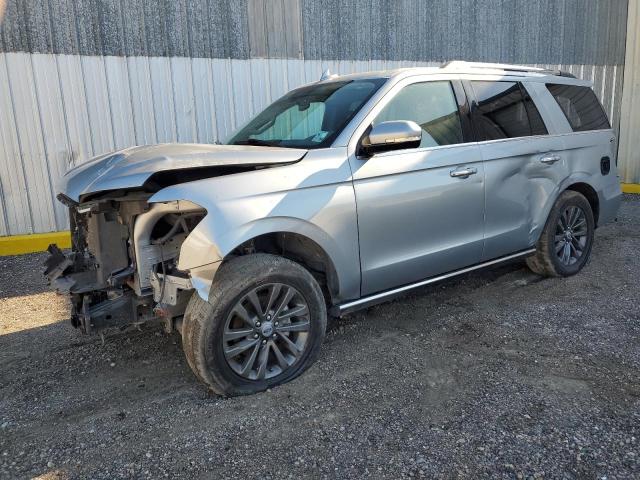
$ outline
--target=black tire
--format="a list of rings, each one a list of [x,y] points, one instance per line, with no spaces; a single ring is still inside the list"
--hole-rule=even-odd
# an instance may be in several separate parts
[[[526,260],[528,267],[535,273],[550,277],[564,277],[577,274],[588,261],[592,247],[594,238],[595,224],[592,209],[586,198],[578,192],[567,190],[559,196],[550,213],[541,236],[536,245],[536,253]],[[577,227],[565,227],[568,218],[580,214],[575,212],[583,212],[584,222],[576,221]],[[567,262],[563,255],[565,248],[568,248],[571,256]],[[578,237],[577,233],[583,233],[582,226],[585,226],[584,235]],[[579,258],[573,258],[574,253]],[[584,245],[580,242],[584,240]],[[578,251],[581,246],[582,250]]]
[[[194,293],[187,307],[183,321],[182,334],[183,346],[188,364],[198,378],[217,394],[228,396],[252,394],[292,380],[301,374],[317,359],[326,329],[327,315],[325,302],[321,288],[313,276],[299,264],[279,256],[264,254],[254,254],[235,258],[222,264],[212,284],[209,301],[202,300],[198,294]],[[249,378],[236,371],[244,363],[248,365],[251,357],[258,361],[260,368],[266,361],[277,362],[284,359],[283,354],[293,363],[286,367],[277,364],[267,372],[265,367],[244,374],[256,376]],[[241,327],[236,326],[239,320],[248,318],[243,306],[256,291],[262,296],[259,305],[263,315],[254,313],[250,323],[245,321]],[[239,355],[246,355],[246,363],[227,358],[235,345],[251,343],[255,335],[259,344],[255,344]],[[275,321],[298,309],[303,313],[305,305],[307,314],[294,317],[300,322],[294,324],[291,320]],[[244,329],[254,329],[245,338],[228,340],[229,334]],[[286,298],[292,290],[300,304],[289,309]],[[268,295],[287,308],[278,313],[268,307],[272,302]],[[292,325],[301,325],[309,330],[304,332],[294,331]],[[303,347],[289,348],[295,342],[288,342],[284,337],[294,340]],[[274,331],[265,333],[262,329],[272,325]],[[238,318],[239,307],[245,315]],[[234,330],[230,330],[230,322],[234,322]],[[275,375],[269,378],[259,378],[268,375]],[[229,342],[238,342],[229,347]],[[292,352],[302,349],[297,355]],[[267,354],[262,356],[265,346]],[[250,354],[255,348],[258,353]]]

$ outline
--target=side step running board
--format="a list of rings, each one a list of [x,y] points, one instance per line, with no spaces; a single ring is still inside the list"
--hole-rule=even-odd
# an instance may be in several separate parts
[[[530,249],[478,264],[438,276],[429,278],[418,282],[375,294],[360,299],[335,306],[332,310],[333,315],[340,316],[381,303],[391,298],[411,290],[476,270],[496,264],[519,258],[528,256],[535,253],[536,249]]]

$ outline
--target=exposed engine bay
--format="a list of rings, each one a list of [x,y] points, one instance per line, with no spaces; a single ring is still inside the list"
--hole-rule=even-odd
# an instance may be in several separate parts
[[[65,255],[56,245],[50,245],[45,274],[58,293],[70,295],[72,305],[71,320],[73,325],[88,334],[108,328],[160,319],[170,322],[182,316],[193,289],[187,272],[181,272],[177,267],[181,244],[206,213],[202,208],[190,202],[179,201],[157,204],[148,204],[149,193],[133,192],[118,197],[100,199],[80,204],[61,198],[69,207],[72,242],[71,252]]]

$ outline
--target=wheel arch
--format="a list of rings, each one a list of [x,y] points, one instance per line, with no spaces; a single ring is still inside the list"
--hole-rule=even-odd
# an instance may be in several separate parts
[[[274,231],[260,234],[244,241],[234,248],[223,258],[223,262],[235,257],[255,253],[266,253],[287,258],[301,265],[306,269],[319,281],[328,303],[332,303],[339,297],[340,287],[340,282],[337,270],[332,259],[325,249],[315,240],[301,233],[288,231]]]
[[[595,224],[596,228],[598,226],[599,208],[599,199],[598,195],[596,191],[592,186],[585,182],[575,182],[566,187],[563,191],[570,190],[575,191],[581,194],[586,198],[590,205],[592,210]]]

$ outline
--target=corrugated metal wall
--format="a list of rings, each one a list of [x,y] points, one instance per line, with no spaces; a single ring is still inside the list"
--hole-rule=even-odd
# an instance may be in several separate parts
[[[100,153],[137,144],[164,142],[211,142],[225,139],[236,127],[291,88],[316,79],[326,67],[340,73],[417,65],[432,65],[449,58],[526,63],[558,67],[592,80],[615,125],[620,116],[627,0],[547,0],[538,2],[489,0],[396,0],[177,0],[11,0],[0,33],[0,236],[66,229],[66,212],[54,199],[57,179],[70,167]]]
[[[640,183],[640,148],[638,148],[638,132],[640,132],[640,30],[640,0],[630,0],[627,33],[628,31],[624,81],[622,101],[620,137],[619,146],[619,169],[623,180],[632,183]]]

